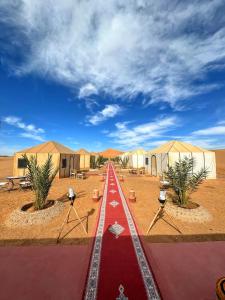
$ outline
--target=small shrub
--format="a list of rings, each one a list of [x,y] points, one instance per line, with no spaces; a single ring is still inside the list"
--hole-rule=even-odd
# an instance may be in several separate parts
[[[48,158],[42,166],[38,166],[36,157],[35,156],[31,156],[30,160],[26,155],[23,155],[23,157],[26,161],[27,162],[28,174],[28,179],[32,184],[32,188],[35,194],[35,199],[34,206],[35,210],[40,210],[44,208],[45,206],[47,197],[53,181],[58,171],[58,168],[54,169],[53,170],[52,156],[49,156]]]
[[[194,159],[192,158],[185,157],[184,159],[178,162],[176,162],[174,167],[171,166],[165,174],[167,178],[170,182],[172,188],[176,194],[178,200],[178,204],[182,206],[187,206],[190,194],[196,190],[198,186],[202,183],[204,179],[206,179],[208,172],[206,169],[202,168],[199,172],[193,174],[193,170],[195,163]]]

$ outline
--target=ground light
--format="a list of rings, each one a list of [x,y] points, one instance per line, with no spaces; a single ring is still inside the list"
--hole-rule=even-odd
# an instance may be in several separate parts
[[[60,236],[64,226],[69,223],[69,219],[72,208],[75,213],[77,218],[78,218],[79,222],[78,224],[81,224],[85,233],[87,234],[87,232],[74,206],[74,203],[76,198],[76,194],[72,188],[70,188],[69,187],[67,196],[70,201],[70,206],[65,218],[61,226],[57,240],[57,244],[59,242]]]
[[[165,189],[160,189],[159,196],[158,200],[160,204],[160,206],[155,215],[148,228],[147,233],[148,234],[151,229],[158,219],[160,219],[160,218],[165,221],[163,218],[166,213],[165,211],[165,207],[167,198],[166,191]],[[175,225],[171,225],[170,223],[166,221],[166,223],[170,225],[176,229],[180,234],[181,232]]]

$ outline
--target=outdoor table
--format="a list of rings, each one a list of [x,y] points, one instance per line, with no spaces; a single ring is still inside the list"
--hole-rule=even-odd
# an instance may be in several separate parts
[[[9,181],[10,184],[11,182],[11,188],[9,188],[9,190],[13,190],[13,189],[15,185],[14,180],[22,180],[26,179],[27,176],[10,176],[5,178]]]

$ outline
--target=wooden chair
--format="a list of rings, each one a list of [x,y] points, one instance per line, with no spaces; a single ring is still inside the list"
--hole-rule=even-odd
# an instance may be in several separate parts
[[[76,178],[77,176],[77,171],[73,169],[71,169],[70,172],[70,177],[72,177]]]

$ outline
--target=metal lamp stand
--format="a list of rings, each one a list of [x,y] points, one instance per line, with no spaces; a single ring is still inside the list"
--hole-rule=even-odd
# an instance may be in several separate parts
[[[72,210],[73,210],[76,216],[79,221],[78,225],[79,224],[81,224],[85,233],[88,234],[82,222],[82,221],[79,216],[76,209],[75,210],[74,203],[75,197],[74,195],[71,199],[69,196],[70,202],[70,206],[65,218],[61,226],[57,240],[57,244],[59,242],[60,236],[65,225],[69,223],[69,219],[71,211]]]
[[[159,208],[156,213],[153,219],[148,228],[147,233],[148,234],[151,229],[156,222],[157,220],[157,218],[163,218],[163,217],[165,214],[171,219],[169,215],[165,212],[164,207],[165,209],[165,205],[166,203],[161,204],[163,203],[161,203]],[[172,225],[172,227],[174,227],[180,234],[181,232],[177,227],[177,226]]]

